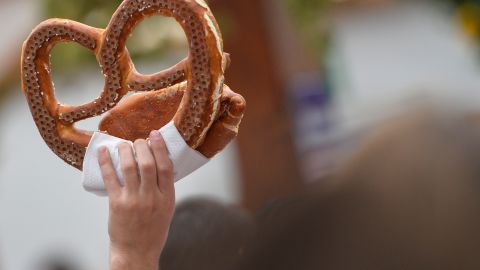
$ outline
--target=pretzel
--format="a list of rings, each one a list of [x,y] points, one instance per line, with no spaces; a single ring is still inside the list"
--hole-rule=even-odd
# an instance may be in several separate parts
[[[245,107],[245,102],[242,97],[229,91],[224,95],[224,73],[228,63],[228,56],[223,53],[223,41],[217,24],[210,10],[203,0],[124,0],[114,14],[106,29],[94,28],[74,21],[59,19],[50,19],[39,24],[24,43],[22,53],[22,88],[27,100],[34,120],[43,138],[52,151],[67,163],[81,170],[85,152],[93,132],[76,129],[74,124],[79,121],[100,115],[115,107],[115,111],[107,115],[100,125],[100,131],[132,140],[146,137],[149,131],[160,127],[171,119],[188,145],[210,157],[219,151],[236,135]],[[186,34],[189,46],[189,56],[171,68],[152,75],[142,75],[136,71],[125,45],[128,38],[134,27],[144,18],[153,15],[160,15],[173,17],[180,23]],[[96,56],[105,77],[105,85],[99,96],[91,102],[77,106],[61,104],[56,99],[50,71],[51,67],[49,56],[53,46],[62,41],[76,42],[92,51]],[[147,100],[153,97],[160,101],[151,106],[146,106],[137,100]],[[121,99],[130,91],[143,93],[133,95],[117,106]],[[128,123],[121,133],[117,128],[119,122]],[[134,124],[144,121],[141,128]],[[127,121],[123,115],[130,115]],[[139,132],[131,133],[138,128]]]
[[[160,128],[169,122],[175,114],[176,110],[181,102],[187,85],[183,83],[165,89],[139,94],[133,95],[123,100],[114,108],[105,114],[99,125],[99,129],[117,137],[132,141],[141,138],[147,137],[151,130]],[[231,140],[237,136],[239,127],[245,110],[245,101],[243,97],[229,89],[225,84],[221,100],[220,111],[217,118],[209,130],[204,141],[197,149],[201,153],[208,158],[213,157],[225,147]],[[122,118],[122,122],[117,120]]]

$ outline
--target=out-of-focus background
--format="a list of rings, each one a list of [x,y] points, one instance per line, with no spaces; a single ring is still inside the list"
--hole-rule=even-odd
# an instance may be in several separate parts
[[[426,102],[476,111],[480,109],[480,1],[476,0],[249,0],[209,0],[210,5],[222,29],[227,52],[232,54],[232,64],[226,76],[228,84],[247,99],[248,109],[237,141],[203,168],[176,185],[179,202],[191,196],[206,196],[241,204],[254,211],[275,197],[290,193],[332,172],[376,123],[415,104]],[[81,187],[80,172],[66,165],[49,150],[37,132],[19,85],[19,61],[21,45],[31,29],[43,19],[54,17],[73,19],[98,27],[104,27],[121,0],[0,0],[0,45],[0,216],[0,269],[28,270],[53,265],[70,265],[72,269],[106,269],[108,241],[107,230],[107,200],[87,193]],[[135,30],[127,45],[139,71],[150,73],[172,65],[186,55],[186,42],[183,32],[173,19],[152,17],[141,23]],[[94,57],[85,49],[73,44],[60,44],[53,50],[52,59],[57,96],[65,103],[78,104],[94,98],[102,88],[103,78]],[[80,123],[82,128],[95,129],[98,118]]]

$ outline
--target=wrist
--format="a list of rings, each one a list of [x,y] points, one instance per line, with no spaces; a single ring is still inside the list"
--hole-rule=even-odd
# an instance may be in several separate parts
[[[158,270],[159,262],[159,256],[144,254],[138,254],[135,252],[131,252],[119,251],[111,248],[110,253],[110,270],[128,270],[132,269],[139,270]]]

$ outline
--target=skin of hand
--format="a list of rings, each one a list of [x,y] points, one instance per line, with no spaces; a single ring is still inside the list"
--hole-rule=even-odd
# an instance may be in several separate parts
[[[173,167],[167,153],[167,149],[164,140],[158,131],[152,131],[148,139],[150,144],[145,140],[136,140],[133,148],[128,144],[123,144],[119,146],[120,163],[125,180],[125,185],[121,186],[112,164],[109,152],[106,148],[99,149],[99,162],[102,174],[109,197],[109,224],[108,229],[110,237],[110,270],[134,269],[139,270],[158,270],[158,261],[168,235],[169,227],[175,210],[175,197],[173,177]]]

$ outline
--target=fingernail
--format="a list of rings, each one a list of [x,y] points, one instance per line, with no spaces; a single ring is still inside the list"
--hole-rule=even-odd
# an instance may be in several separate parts
[[[118,145],[120,146],[125,147],[132,147],[132,145],[127,142],[122,142]]]
[[[161,133],[157,130],[153,130],[152,132],[151,130],[150,137],[152,139],[157,139],[161,138]]]

